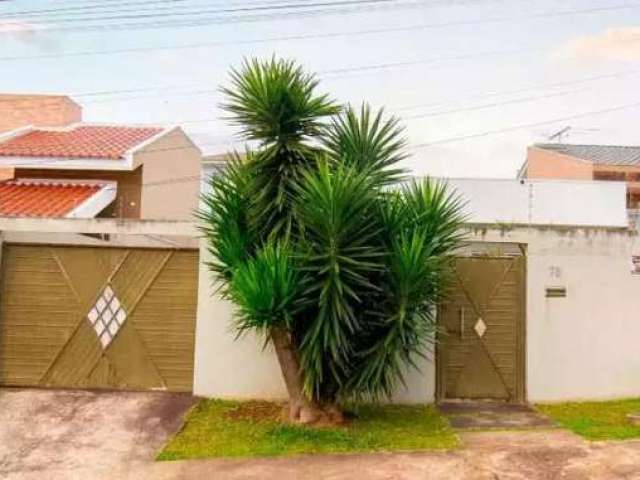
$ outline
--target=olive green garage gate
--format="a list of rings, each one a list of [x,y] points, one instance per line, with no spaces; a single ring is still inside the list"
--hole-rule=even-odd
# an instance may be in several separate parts
[[[525,402],[525,257],[521,255],[507,256],[483,256],[461,257],[456,259],[453,284],[447,301],[440,306],[438,317],[440,328],[436,350],[437,375],[436,396],[439,401],[454,399],[489,399],[518,403]]]
[[[0,297],[0,385],[17,386],[146,390],[192,391],[193,382],[194,337],[197,298],[198,250],[3,244]]]

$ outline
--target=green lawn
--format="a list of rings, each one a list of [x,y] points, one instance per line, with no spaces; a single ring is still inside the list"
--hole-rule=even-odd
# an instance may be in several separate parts
[[[248,402],[244,403],[215,400],[202,400],[188,415],[184,428],[172,438],[157,458],[163,460],[215,457],[268,456],[313,453],[336,453],[405,450],[446,449],[458,446],[458,439],[444,418],[432,406],[364,406],[359,408],[348,425],[338,427],[310,428],[285,424],[280,421],[281,405],[265,402]]]
[[[557,423],[590,440],[620,440],[640,437],[640,427],[632,426],[626,418],[627,413],[640,412],[640,399],[630,399],[626,400],[601,402],[572,402],[559,404],[541,405],[536,406],[540,411],[554,419]]]

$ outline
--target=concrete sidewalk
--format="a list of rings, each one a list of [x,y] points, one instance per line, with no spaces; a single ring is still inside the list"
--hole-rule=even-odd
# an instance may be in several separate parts
[[[457,480],[555,480],[560,479],[579,480],[640,479],[640,441],[613,443],[588,443],[568,432],[560,430],[540,431],[515,432],[479,432],[462,434],[463,448],[452,452],[356,455],[310,456],[294,458],[244,460],[213,460],[158,463],[130,471],[122,478],[135,479],[202,479],[231,480],[266,479],[285,480]]]
[[[640,441],[590,443],[561,429],[517,431],[465,432],[460,434],[463,446],[458,450],[447,452],[309,456],[257,459],[220,459],[171,462],[154,462],[154,456],[171,434],[180,427],[184,413],[194,402],[191,396],[159,393],[103,393],[72,391],[0,389],[0,478],[12,480],[66,480],[137,479],[170,480],[179,479],[250,480],[397,480],[468,479],[477,480],[640,479]]]

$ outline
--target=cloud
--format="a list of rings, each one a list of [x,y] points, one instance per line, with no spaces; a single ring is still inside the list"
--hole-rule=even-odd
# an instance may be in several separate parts
[[[618,61],[627,62],[640,61],[640,26],[623,27],[609,28],[597,34],[587,35],[571,39],[556,52],[554,56],[560,59],[570,59],[582,61]]]
[[[0,37],[5,36],[15,40],[27,43],[31,43],[34,42],[38,26],[34,24],[25,22],[8,20],[4,20],[0,18]]]

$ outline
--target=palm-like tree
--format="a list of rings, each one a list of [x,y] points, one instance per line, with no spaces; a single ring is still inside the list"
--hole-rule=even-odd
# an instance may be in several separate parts
[[[338,402],[347,399],[374,399],[391,395],[403,378],[403,372],[434,343],[435,306],[444,293],[450,257],[461,241],[461,202],[444,185],[428,181],[407,181],[398,164],[405,156],[405,145],[398,122],[366,107],[341,109],[327,96],[316,93],[318,81],[291,61],[273,59],[265,62],[251,61],[232,72],[224,106],[247,140],[255,141],[259,146],[241,156],[235,155],[225,172],[211,180],[211,193],[206,195],[200,217],[213,259],[211,266],[223,295],[235,303],[237,332],[258,331],[275,349],[290,397],[289,419],[304,423],[340,418]]]

